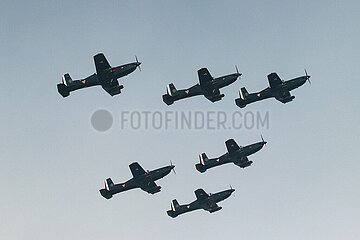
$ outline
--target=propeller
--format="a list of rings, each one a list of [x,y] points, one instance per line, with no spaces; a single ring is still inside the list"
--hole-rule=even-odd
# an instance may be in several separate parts
[[[170,202],[171,210],[174,211],[173,204],[171,203]]]
[[[304,69],[306,78],[309,83],[310,84],[311,84],[310,77],[307,72],[306,69]]]
[[[230,185],[232,184],[229,184],[230,188],[230,190],[233,190],[232,186]],[[235,196],[235,192],[231,195],[233,195],[234,198]]]
[[[174,166],[171,160],[170,161],[170,167],[172,167],[172,171],[173,171],[175,175],[176,173],[176,172],[174,168],[175,168],[175,164]]]
[[[267,143],[268,142],[264,141],[264,139],[262,135],[261,136],[262,141],[264,144],[265,146]]]
[[[235,66],[236,72],[239,76],[240,78],[241,74],[241,72],[240,74],[237,66],[236,64]]]
[[[141,73],[141,67],[140,66],[141,62],[139,62],[137,57],[135,54],[135,58],[137,65],[137,66],[139,69]]]

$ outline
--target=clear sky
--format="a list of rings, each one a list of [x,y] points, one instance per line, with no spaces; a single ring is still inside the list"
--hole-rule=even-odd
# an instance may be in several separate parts
[[[292,239],[358,239],[360,217],[360,166],[358,149],[360,129],[359,93],[360,59],[360,5],[359,1],[90,1],[14,1],[2,0],[0,4],[1,133],[0,138],[0,239],[142,239],[146,237],[153,239],[267,239],[271,240]],[[120,130],[119,117],[123,110],[165,111],[250,111],[270,114],[270,127],[266,129],[214,130]],[[60,82],[61,75],[67,72],[75,79],[86,77],[95,71],[92,56],[102,51],[113,66],[132,62],[137,54],[143,68],[120,80],[124,87],[122,95],[111,97],[99,87],[78,91],[64,99],[57,93],[56,84]],[[222,101],[213,104],[202,97],[182,100],[169,107],[162,102],[166,84],[172,82],[179,88],[189,87],[198,81],[196,70],[206,66],[214,77],[235,72],[235,64],[243,74],[241,79],[222,91],[225,95]],[[176,166],[177,175],[171,174],[157,182],[163,187],[159,194],[150,195],[140,190],[134,190],[117,195],[107,201],[98,192],[105,178],[110,177],[117,183],[132,177],[127,165],[137,160],[147,170],[170,164],[170,159]],[[296,96],[294,101],[285,105],[273,99],[250,105],[243,110],[238,109],[234,102],[240,88],[244,86],[251,92],[260,90],[268,86],[266,75],[275,70],[284,80],[302,75],[305,67],[311,76],[312,85],[306,84],[292,93]],[[199,152],[206,152],[209,157],[216,157],[226,152],[224,141],[233,137],[241,146],[260,140],[261,133],[268,142],[267,147],[249,158],[254,162],[250,168],[242,169],[230,164],[200,174],[194,168]],[[181,204],[195,200],[194,189],[201,187],[208,192],[215,192],[228,188],[230,184],[236,189],[235,196],[220,203],[223,209],[213,214],[202,211],[193,212],[173,219],[166,215],[172,199],[176,197]],[[90,117],[98,109],[105,109],[114,115],[114,126],[103,134],[91,128]]]

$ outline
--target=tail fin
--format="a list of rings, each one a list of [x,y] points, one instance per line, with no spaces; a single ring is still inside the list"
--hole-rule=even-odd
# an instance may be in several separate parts
[[[177,200],[175,199],[173,200],[172,201],[172,205],[174,209],[172,210],[176,211],[179,207],[180,206]]]
[[[174,85],[175,84],[171,83],[167,85],[167,94],[171,96],[175,93],[177,92],[177,90]]]
[[[63,75],[61,79],[61,83],[57,84],[57,87],[59,94],[63,96],[64,98],[70,95],[70,92],[68,86],[72,83],[72,79],[68,73],[67,73]]]
[[[70,75],[68,74],[70,73],[67,73],[63,75],[62,78],[62,83],[66,86],[67,86],[72,83],[72,79]]]
[[[240,98],[243,100],[245,100],[249,94],[245,87],[243,87],[239,92]]]
[[[105,189],[109,191],[111,191],[113,189],[114,185],[114,184],[111,178],[109,178],[105,180]]]
[[[200,163],[201,165],[205,165],[205,164],[208,160],[208,158],[206,154],[205,153],[201,153],[200,155],[199,153],[199,157]]]

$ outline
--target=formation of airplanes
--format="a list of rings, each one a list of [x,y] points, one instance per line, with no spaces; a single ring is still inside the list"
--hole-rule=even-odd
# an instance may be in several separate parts
[[[68,72],[62,76],[62,82],[57,85],[58,92],[64,98],[69,96],[71,92],[76,90],[99,85],[109,94],[113,96],[120,94],[124,86],[119,84],[118,79],[123,77],[133,72],[138,68],[141,72],[140,63],[136,57],[134,62],[114,67],[111,66],[103,53],[98,53],[93,57],[96,71],[97,72],[83,79],[72,80]],[[225,96],[219,90],[233,83],[242,75],[235,66],[237,72],[215,78],[213,78],[207,68],[202,68],[198,70],[198,76],[199,82],[190,88],[177,90],[172,82],[166,86],[166,93],[162,97],[164,103],[171,106],[175,101],[199,95],[202,95],[213,103],[221,100]],[[172,171],[175,173],[175,166],[172,164],[149,171],[145,171],[138,162],[132,162],[129,167],[133,177],[125,182],[115,184],[110,177],[106,179],[104,188],[99,190],[101,196],[106,199],[110,199],[116,194],[138,188],[150,194],[155,194],[161,191],[161,187],[154,182],[165,177]],[[275,72],[268,74],[269,87],[259,92],[249,94],[245,87],[242,87],[239,92],[240,97],[235,100],[236,105],[241,108],[245,107],[249,104],[269,98],[274,98],[283,103],[291,102],[295,97],[291,95],[291,91],[303,85],[308,81],[310,83],[310,77],[305,69],[305,75],[284,81]],[[234,139],[229,139],[225,141],[227,152],[216,158],[208,158],[205,153],[199,154],[199,163],[195,164],[196,170],[201,173],[205,173],[209,169],[229,163],[232,163],[241,168],[249,167],[253,162],[248,159],[249,156],[261,150],[267,143],[261,135],[261,141],[245,146],[239,146]],[[172,200],[171,209],[167,211],[168,216],[174,218],[185,213],[200,209],[213,213],[223,209],[217,203],[228,198],[235,190],[230,185],[230,188],[213,194],[208,194],[201,188],[194,191],[197,199],[191,202],[191,203],[180,205],[176,199]]]
[[[141,62],[135,57],[136,61],[115,67],[111,67],[103,53],[98,53],[93,57],[96,70],[95,73],[83,79],[73,80],[68,72],[61,77],[61,83],[57,84],[58,93],[65,98],[69,96],[71,92],[76,90],[99,85],[109,94],[113,96],[120,94],[124,86],[119,84],[118,79],[128,75],[133,72],[138,68],[141,72]],[[199,83],[187,89],[177,89],[173,83],[168,84],[166,88],[166,93],[162,97],[164,104],[171,105],[176,101],[195,96],[202,95],[213,103],[221,100],[225,95],[220,92],[220,89],[225,87],[233,83],[242,75],[238,70],[237,66],[235,66],[237,72],[215,78],[212,76],[207,68],[202,68],[198,70],[198,75]],[[303,85],[307,80],[310,84],[310,77],[305,69],[305,75],[284,81],[275,72],[270,73],[267,77],[270,86],[259,92],[249,94],[245,87],[242,87],[239,92],[239,98],[235,99],[236,105],[241,108],[245,108],[248,104],[270,98],[274,98],[283,103],[291,102],[295,97],[289,92]]]

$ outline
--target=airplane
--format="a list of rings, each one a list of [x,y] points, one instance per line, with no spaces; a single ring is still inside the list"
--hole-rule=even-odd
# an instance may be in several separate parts
[[[64,97],[64,98],[70,95],[70,92],[80,89],[93,86],[101,85],[103,89],[107,92],[112,96],[116,95],[121,93],[121,89],[123,89],[123,85],[119,85],[119,83],[117,79],[125,76],[136,70],[137,67],[141,72],[140,63],[135,55],[136,62],[134,62],[115,67],[111,67],[109,63],[102,52],[93,57],[96,69],[96,73],[86,78],[78,80],[72,80],[68,72],[62,76],[62,82],[59,84],[57,84],[58,93]]]
[[[273,97],[284,104],[292,101],[295,97],[290,94],[290,90],[291,91],[303,85],[307,80],[311,85],[310,78],[305,69],[305,76],[299,77],[285,81],[281,80],[277,73],[272,73],[267,76],[270,86],[263,90],[259,92],[255,93],[250,93],[250,95],[244,86],[239,92],[240,98],[235,99],[236,105],[243,109],[247,104]]]
[[[175,167],[172,163],[168,166],[163,167],[156,169],[152,171],[146,171],[142,168],[138,162],[134,162],[129,165],[129,167],[134,177],[124,183],[114,184],[111,178],[107,178],[105,181],[105,188],[99,190],[101,195],[105,198],[108,199],[112,198],[114,194],[115,194],[132,189],[136,188],[140,188],[145,191],[151,194],[156,194],[154,193],[160,192],[161,186],[156,185],[155,181],[159,180],[169,174],[171,170],[175,173],[174,167]]]
[[[236,66],[236,73],[223,76],[217,78],[213,78],[207,68],[202,68],[198,70],[199,83],[187,89],[179,90],[176,89],[173,83],[168,84],[166,89],[166,93],[162,97],[164,102],[168,105],[172,105],[175,101],[186,98],[198,95],[203,95],[212,102],[220,101],[225,95],[220,93],[219,89],[229,85],[237,80],[237,78],[241,76],[241,72],[240,74]]]
[[[204,173],[208,169],[225,164],[229,163],[233,163],[241,168],[249,167],[253,162],[248,160],[247,156],[251,155],[262,149],[262,148],[266,143],[261,135],[262,141],[245,146],[238,146],[234,139],[229,139],[225,142],[228,152],[217,158],[209,159],[205,153],[202,153],[199,155],[200,163],[195,165],[196,169],[201,173]]]
[[[176,199],[172,200],[171,208],[172,209],[167,211],[168,216],[174,218],[181,214],[192,211],[200,209],[203,209],[211,213],[218,211],[222,209],[222,207],[218,206],[217,203],[224,200],[230,196],[235,190],[230,185],[230,189],[219,192],[212,194],[207,194],[204,190],[200,188],[195,191],[195,194],[197,199],[194,201],[188,204],[180,205]]]

